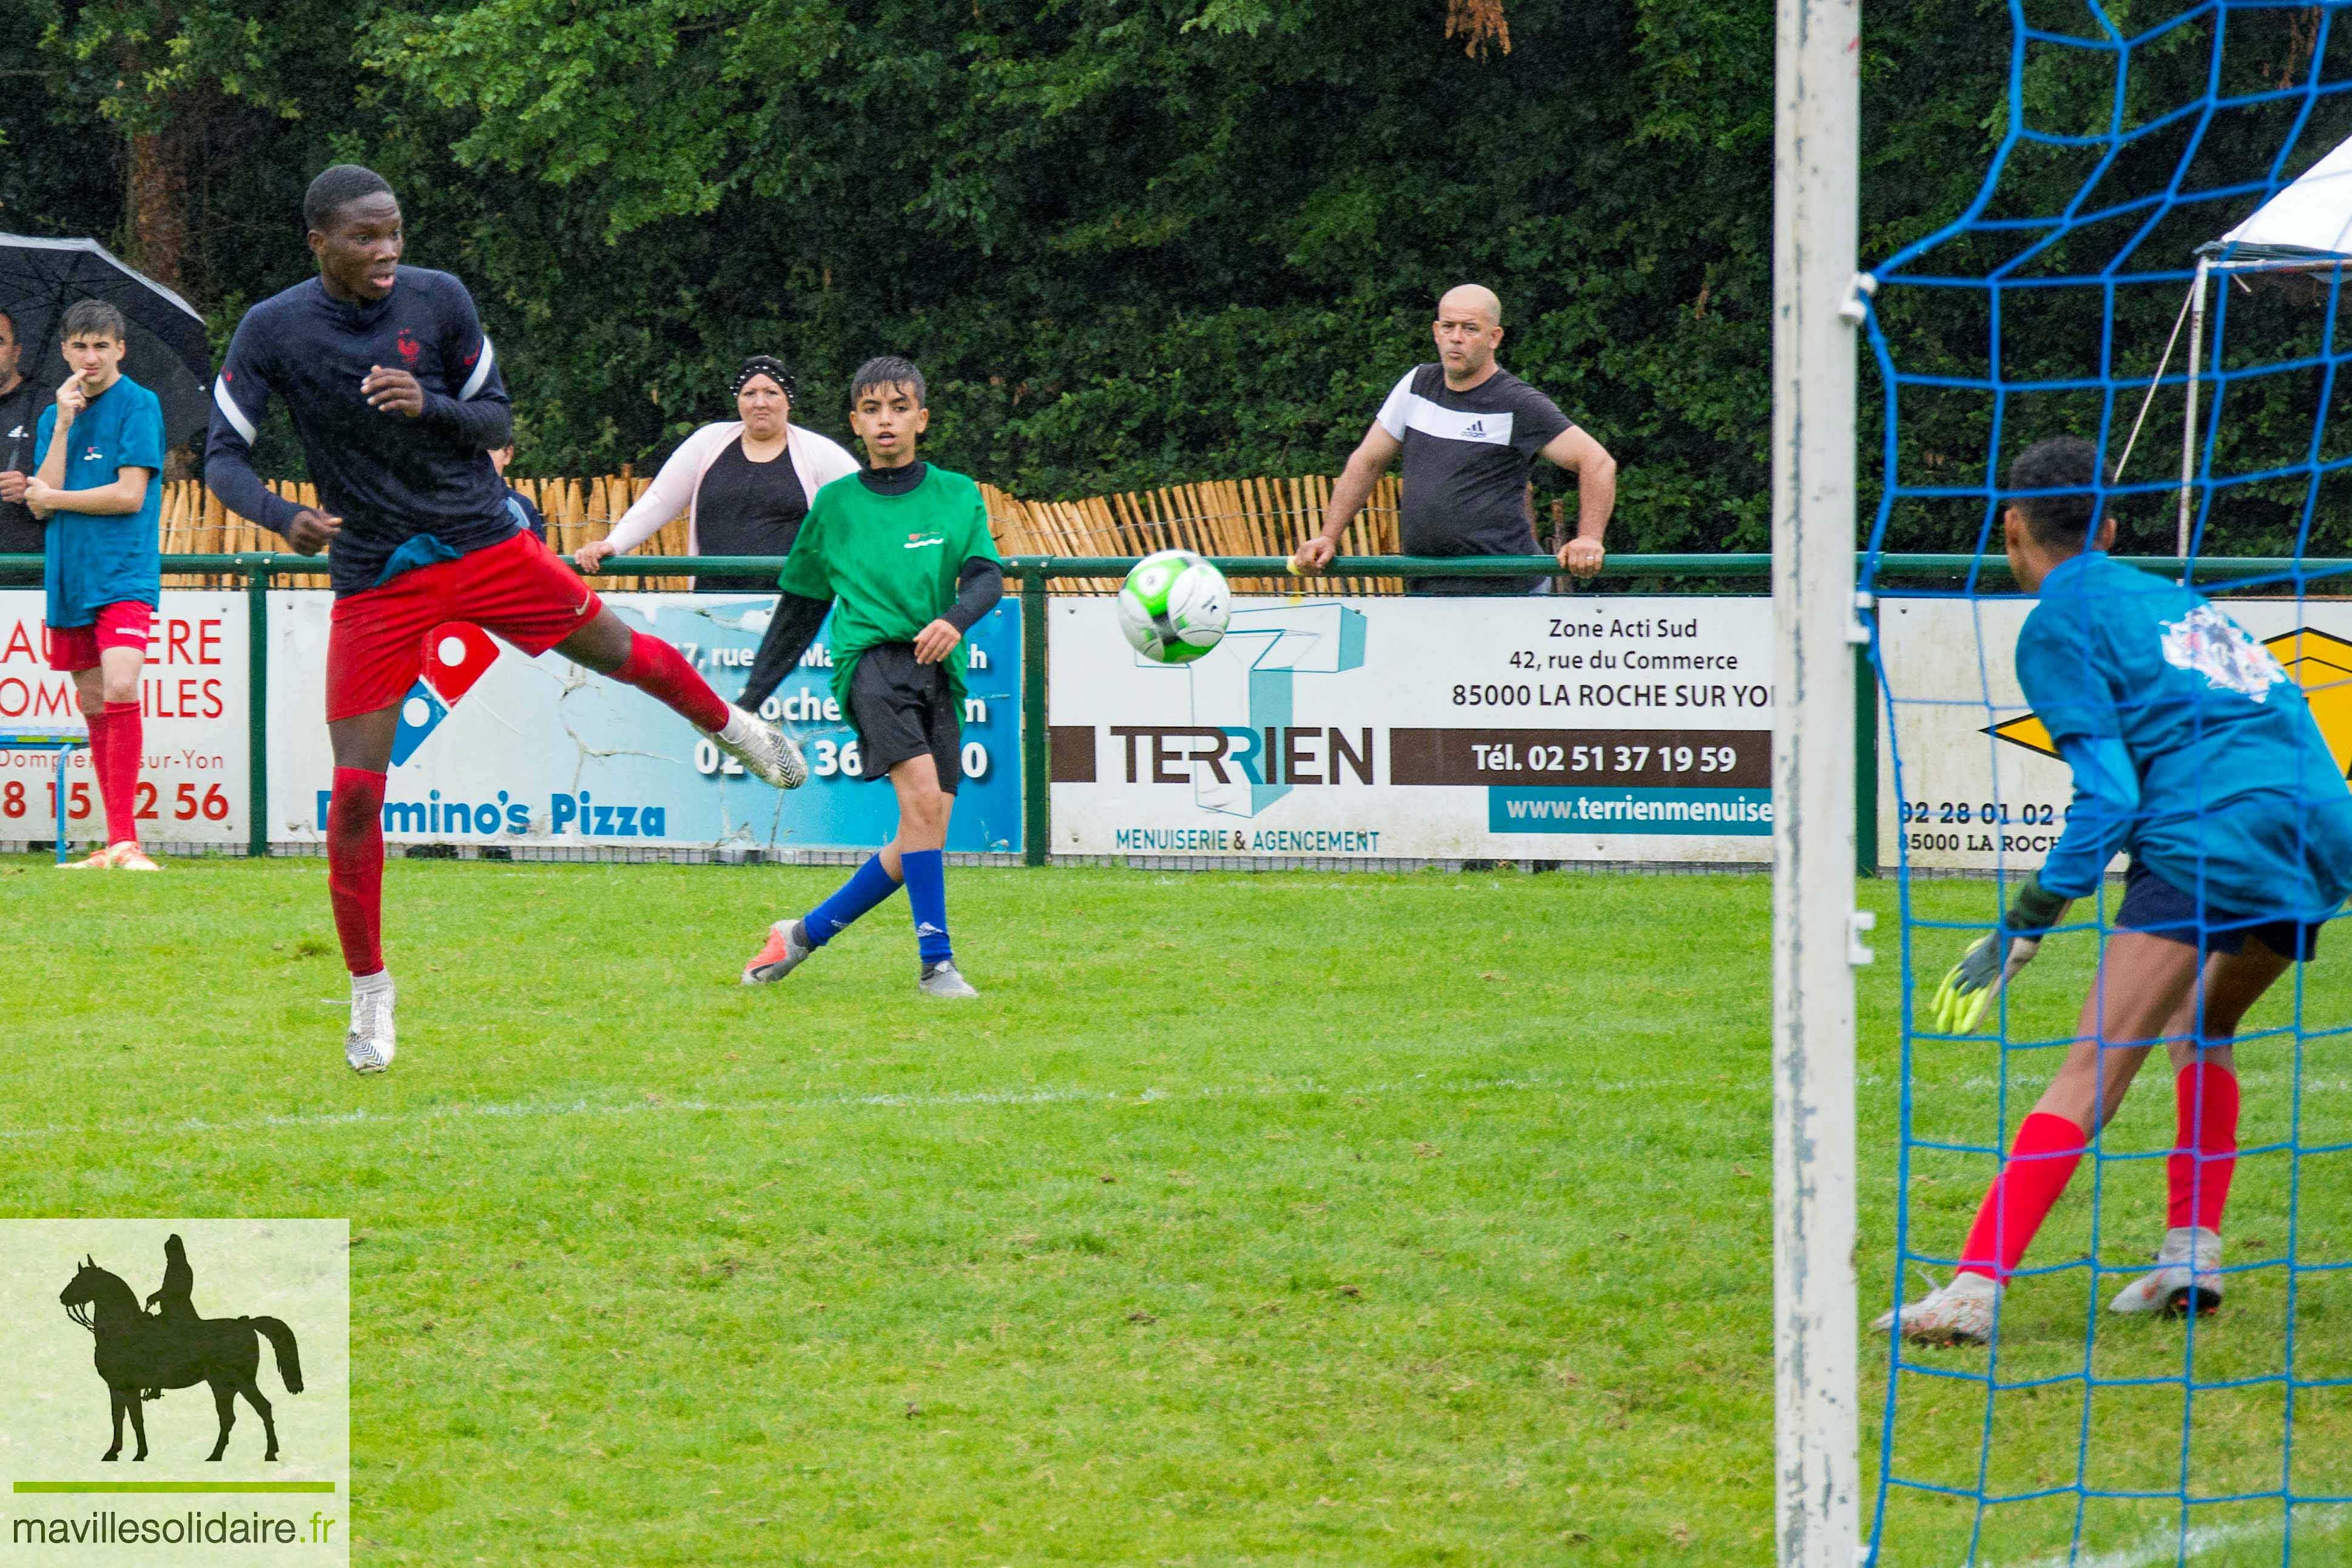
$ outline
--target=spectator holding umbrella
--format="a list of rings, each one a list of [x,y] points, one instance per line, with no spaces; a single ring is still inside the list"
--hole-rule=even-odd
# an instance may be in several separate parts
[[[663,465],[653,482],[604,538],[576,549],[573,559],[583,572],[595,573],[608,557],[631,550],[683,510],[688,519],[690,554],[787,556],[816,492],[829,482],[857,471],[857,461],[835,442],[789,423],[797,384],[780,361],[760,354],[743,361],[732,383],[740,419],[705,425],[689,435]],[[730,576],[698,580],[699,587],[754,591],[772,591],[774,581],[768,578]]]
[[[38,421],[54,395],[48,388],[21,373],[21,351],[16,323],[9,313],[0,310],[0,554],[38,554],[44,550],[46,525],[23,503],[35,462],[34,455]]]

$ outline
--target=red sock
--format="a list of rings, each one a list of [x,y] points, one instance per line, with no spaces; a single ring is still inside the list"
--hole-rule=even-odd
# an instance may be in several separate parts
[[[2176,1079],[2176,1151],[2168,1157],[2168,1225],[2175,1228],[2198,1226],[2219,1233],[2236,1161],[2240,1089],[2232,1070],[2211,1061],[2197,1061],[2181,1070]]]
[[[614,679],[649,693],[702,729],[715,732],[724,727],[729,718],[728,706],[672,645],[658,638],[634,632],[629,655],[613,674]]]
[[[95,711],[84,709],[84,718],[90,739],[89,755],[91,780],[98,786],[101,803],[105,802],[104,782],[109,773],[113,730],[108,707],[102,706]],[[110,847],[114,838],[110,831],[109,841]]]
[[[2084,1151],[2084,1132],[2063,1116],[2036,1112],[2022,1122],[2010,1155],[1989,1190],[1963,1249],[1958,1271],[1979,1273],[2003,1281],[2015,1270],[2042,1223],[2064,1189]]]
[[[380,935],[383,849],[382,816],[386,779],[385,773],[338,767],[334,771],[327,829],[330,898],[348,970],[354,976],[373,975],[383,970]]]
[[[109,830],[109,844],[137,841],[136,785],[143,753],[143,727],[140,703],[109,703],[104,706],[108,734],[106,750],[95,758]]]

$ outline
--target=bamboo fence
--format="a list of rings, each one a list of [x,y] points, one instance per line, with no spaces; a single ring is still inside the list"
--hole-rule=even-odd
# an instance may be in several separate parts
[[[981,486],[997,548],[1004,555],[1138,556],[1176,547],[1212,556],[1286,556],[1320,528],[1332,481],[1324,476],[1216,480],[1065,501],[1024,501],[989,484]],[[651,481],[625,473],[583,478],[509,478],[509,483],[533,501],[547,520],[549,545],[563,555],[604,535]],[[283,550],[279,537],[229,511],[198,480],[166,482],[163,499],[162,549],[169,555]],[[1381,478],[1368,503],[1342,538],[1339,554],[1397,554],[1399,489],[1394,475]],[[686,519],[681,515],[636,549],[635,555],[679,556],[688,553]],[[1308,579],[1320,592],[1394,593],[1402,590],[1395,578]],[[597,585],[614,590],[678,586],[675,578],[640,578],[613,570],[625,558],[614,558]],[[1302,591],[1302,580],[1286,577],[1237,579],[1232,586],[1239,592],[1289,593]],[[1117,590],[1115,578],[1057,580],[1056,592],[1108,593]],[[237,580],[219,574],[174,574],[164,580],[172,587],[232,586]],[[278,480],[272,491],[304,507],[318,505],[313,486]],[[283,587],[324,587],[324,571],[314,577],[279,577]]]

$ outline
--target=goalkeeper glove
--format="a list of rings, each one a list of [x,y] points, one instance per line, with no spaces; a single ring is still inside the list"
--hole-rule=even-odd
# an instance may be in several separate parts
[[[1933,1000],[1929,1019],[1937,1032],[1954,1034],[1972,1032],[1996,998],[2036,955],[2042,936],[2063,917],[2070,900],[2044,890],[2036,878],[2028,878],[1996,929],[1975,944],[1945,977]]]

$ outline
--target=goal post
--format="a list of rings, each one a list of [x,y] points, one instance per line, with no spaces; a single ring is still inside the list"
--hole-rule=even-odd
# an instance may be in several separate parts
[[[1853,638],[1861,625],[1855,598],[1859,0],[1778,0],[1772,478],[1775,680],[1773,915],[1774,1269],[1776,1374],[1776,1554],[1781,1568],[1854,1568],[1859,1539],[1854,985],[1863,927],[1855,914]]]

